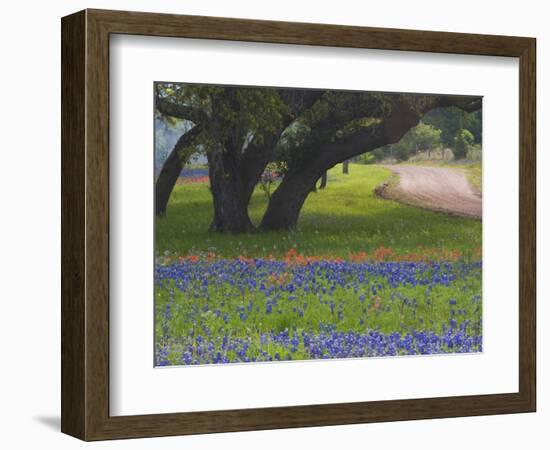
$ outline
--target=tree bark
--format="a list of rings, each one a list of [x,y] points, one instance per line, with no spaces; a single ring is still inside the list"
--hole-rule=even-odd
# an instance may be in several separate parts
[[[321,177],[320,180],[321,180],[320,184],[319,189],[323,189],[326,188],[327,184],[327,172],[325,171]]]
[[[157,98],[156,104],[158,111],[163,114],[199,123],[218,139],[219,148],[207,154],[209,162],[209,173],[214,209],[214,216],[209,230],[233,233],[254,231],[254,227],[248,215],[248,205],[255,187],[267,164],[273,160],[275,147],[283,130],[301,113],[312,106],[323,94],[323,90],[284,89],[280,91],[281,98],[289,108],[289,114],[284,118],[281,127],[263,138],[261,145],[252,140],[246,148],[234,138],[232,143],[225,140],[215,132],[215,121],[200,109],[174,103],[166,99]],[[166,173],[162,175],[162,187],[159,191],[158,211],[164,215],[168,199],[182,167],[178,167],[179,160],[173,156],[167,165]]]
[[[248,215],[248,198],[246,186],[246,181],[241,176],[238,156],[233,152],[219,149],[208,153],[209,172],[211,191],[213,199],[214,214],[212,222],[210,226],[210,231],[229,233],[242,233],[254,231],[254,227]]]
[[[343,170],[343,174],[349,174],[349,160],[345,160],[347,161],[343,161],[342,166]]]
[[[307,197],[314,187],[316,182],[319,177],[312,173],[310,174],[295,173],[286,175],[283,181],[272,195],[260,226],[261,230],[292,230],[296,228],[301,209]]]
[[[418,123],[420,117],[407,108],[399,107],[383,122],[363,129],[345,138],[326,143],[320,146],[307,163],[287,174],[273,194],[263,217],[260,227],[264,230],[294,229],[297,224],[300,211],[312,187],[320,177],[333,166],[360,154],[400,140],[407,131]]]
[[[282,94],[283,100],[289,106],[291,113],[283,121],[279,128],[263,138],[260,145],[253,139],[244,150],[235,145],[227,144],[223,151],[218,151],[209,155],[209,169],[214,208],[214,216],[210,227],[211,231],[234,233],[252,232],[256,230],[249,217],[248,208],[251,197],[260,178],[268,163],[273,160],[276,146],[284,129],[293,121],[295,117],[308,108],[321,97],[323,91],[306,90],[289,91],[285,90]]]
[[[240,171],[240,175],[243,182],[245,193],[245,198],[248,204],[255,188],[268,163],[273,160],[276,145],[283,129],[279,129],[270,136],[266,137],[261,145],[251,142],[242,155],[239,162]]]
[[[269,162],[273,161],[276,146],[285,128],[291,124],[296,117],[309,108],[322,96],[324,91],[308,89],[304,90],[294,90],[285,89],[280,92],[282,99],[290,109],[290,114],[284,118],[280,127],[269,135],[264,137],[261,144],[257,144],[253,139],[244,151],[240,159],[240,171],[244,184],[247,203],[249,202],[255,187]]]
[[[179,138],[170,154],[164,163],[155,185],[155,213],[157,217],[162,217],[166,214],[166,210],[169,198],[172,192],[181,171],[187,161],[182,159],[181,150],[190,145],[199,134],[201,130],[200,126],[196,126],[185,133]]]
[[[203,124],[209,120],[207,114],[199,108],[175,103],[170,100],[159,98],[157,96],[155,105],[157,109],[161,114],[191,121],[196,124],[202,123]]]

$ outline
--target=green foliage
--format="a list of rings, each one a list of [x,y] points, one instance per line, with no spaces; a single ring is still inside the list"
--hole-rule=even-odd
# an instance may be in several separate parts
[[[287,125],[289,117],[295,119],[284,131],[277,145],[276,160],[283,163],[286,170],[298,170],[310,163],[323,144],[344,140],[362,130],[369,129],[374,133],[379,131],[377,126],[397,110],[415,112],[420,115],[433,104],[437,97],[432,95],[378,93],[374,92],[322,91],[322,96],[310,107],[295,117],[291,105],[282,100],[290,91],[272,88],[261,88],[203,85],[180,83],[155,83],[156,98],[198,112],[198,120],[207,118],[208,126],[187,152],[230,151],[238,152],[252,142],[261,145],[266,137],[278,131],[283,124]],[[409,131],[399,145],[409,146],[408,150],[401,148],[396,148],[396,157],[405,161],[411,151],[433,148],[439,145],[440,140],[451,141],[459,128],[467,128],[481,134],[481,113],[466,114],[458,108],[441,108],[438,113],[426,116],[426,121]]]
[[[407,160],[411,154],[413,152],[432,149],[440,145],[441,131],[431,125],[427,125],[421,122],[419,124],[407,132],[399,142],[397,145],[396,159],[401,160]]]
[[[421,122],[409,132],[412,140],[416,147],[420,150],[425,150],[432,149],[439,146],[441,141],[441,130],[440,130],[430,125],[428,125]]]
[[[285,131],[278,148],[278,158],[287,163],[289,170],[293,168],[299,168],[308,163],[313,155],[323,143],[332,142],[345,139],[350,135],[362,130],[378,125],[394,112],[394,108],[418,111],[418,114],[434,102],[434,96],[429,95],[407,94],[368,93],[327,91],[320,100],[289,129]],[[441,132],[434,127],[427,125],[421,124],[408,133],[403,144],[416,149],[419,145],[422,148],[438,145]],[[397,153],[397,157],[406,160],[411,150],[401,148]]]
[[[361,118],[352,120],[335,133],[335,138],[343,138],[348,135],[356,132],[362,129],[381,122],[381,118],[367,117],[363,117]]]
[[[459,130],[463,128],[469,130],[474,136],[474,141],[481,144],[482,136],[482,112],[478,111],[467,113],[456,107],[449,107],[436,109],[427,113],[422,119],[424,123],[431,125],[441,130],[441,141],[444,146],[448,147],[452,147],[454,142],[454,138]]]
[[[469,181],[476,190],[481,193],[482,191],[482,166],[480,162],[473,162],[475,163],[469,164],[465,167],[465,171]]]
[[[475,144],[469,147],[467,154],[467,159],[471,160],[472,161],[478,162],[482,161],[482,152],[481,145],[479,144]]]
[[[453,146],[453,152],[455,159],[464,159],[471,148],[474,141],[474,137],[472,133],[465,129],[460,129],[457,133],[454,139]]]
[[[469,114],[465,114],[464,127],[472,133],[474,137],[474,142],[480,144],[482,143],[482,112],[483,111],[479,110]]]
[[[385,153],[383,148],[380,148],[373,150],[371,153],[374,158],[375,158],[376,162],[381,162],[385,157]]]
[[[256,143],[262,143],[264,137],[278,129],[284,116],[289,113],[288,108],[282,100],[276,88],[256,88],[206,85],[198,85],[182,83],[157,83],[155,87],[158,98],[199,111],[207,117],[210,124],[209,133],[202,133],[201,138],[194,142],[197,149],[201,148],[207,151],[222,148],[230,141],[239,148],[247,141],[254,139]]]
[[[394,156],[397,160],[398,161],[402,162],[406,161],[410,158],[411,154],[410,147],[405,143],[399,143],[399,144],[395,146]]]
[[[293,232],[284,231],[237,235],[211,233],[207,231],[213,215],[211,195],[206,184],[186,184],[176,186],[170,198],[166,218],[156,220],[156,250],[160,255],[166,251],[180,255],[207,253],[211,251],[226,257],[245,255],[253,256],[282,255],[294,246],[305,255],[330,255],[346,257],[352,252],[364,251],[369,253],[381,246],[391,247],[399,254],[415,251],[418,246],[457,249],[466,254],[481,245],[481,222],[470,219],[452,217],[381,199],[374,195],[374,189],[390,177],[390,171],[381,167],[354,164],[349,175],[343,175],[341,164],[329,171],[330,189],[320,190],[309,195],[300,216],[297,230]],[[267,205],[266,197],[259,187],[254,192],[249,208],[250,216],[254,223],[259,223]]]
[[[399,161],[407,161],[416,151],[430,150],[440,146],[441,140],[441,130],[421,122],[419,124],[408,131],[394,147],[393,156]],[[387,156],[387,151],[389,151],[389,145],[381,151]]]
[[[375,155],[373,153],[375,152],[369,152],[358,156],[358,157],[354,158],[354,162],[365,165],[374,164],[378,161]]]
[[[298,169],[307,164],[322,144],[339,140],[359,131],[379,123],[383,117],[391,112],[392,98],[389,94],[356,92],[326,91],[316,103],[285,130],[277,146],[277,157],[279,161],[284,161],[288,170]]]

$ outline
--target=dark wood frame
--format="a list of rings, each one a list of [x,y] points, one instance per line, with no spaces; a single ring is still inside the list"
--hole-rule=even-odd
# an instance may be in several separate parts
[[[87,440],[95,440],[299,427],[526,412],[536,411],[536,308],[535,276],[536,211],[535,108],[536,40],[531,38],[343,26],[98,10],[86,10],[62,18],[62,375],[62,432]],[[109,416],[109,60],[109,34],[127,34],[360,48],[518,57],[520,77],[520,132],[519,277],[519,393],[365,402],[132,416]]]

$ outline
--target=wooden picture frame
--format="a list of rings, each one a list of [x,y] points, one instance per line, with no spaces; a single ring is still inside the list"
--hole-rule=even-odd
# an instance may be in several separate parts
[[[532,38],[281,22],[99,10],[86,10],[62,18],[62,387],[62,432],[86,440],[114,439],[375,422],[527,412],[536,411],[536,360],[535,299],[536,274],[535,83],[536,40]],[[519,391],[514,393],[297,406],[130,416],[109,416],[109,38],[110,34],[123,34],[342,47],[513,57],[519,58],[520,175],[519,234]]]

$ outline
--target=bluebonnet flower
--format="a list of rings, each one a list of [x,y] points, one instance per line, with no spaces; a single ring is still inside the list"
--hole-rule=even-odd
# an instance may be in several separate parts
[[[462,297],[445,298],[442,292],[457,281],[480,275],[481,262],[466,263],[386,261],[373,263],[363,262],[317,260],[301,265],[290,265],[284,261],[256,259],[252,260],[218,260],[208,261],[199,259],[155,266],[155,280],[158,290],[165,293],[165,301],[157,310],[159,338],[155,346],[155,365],[175,364],[179,354],[182,364],[203,364],[278,360],[302,358],[321,359],[481,351],[481,297],[464,283]],[[389,313],[392,323],[400,324],[400,328],[390,333],[372,327],[373,318],[382,320]],[[434,323],[433,309],[444,304],[451,305],[448,321]],[[366,299],[372,293],[372,302]],[[274,307],[278,314],[273,317]]]

